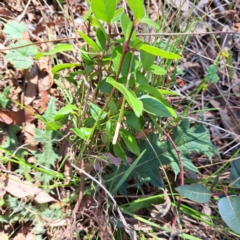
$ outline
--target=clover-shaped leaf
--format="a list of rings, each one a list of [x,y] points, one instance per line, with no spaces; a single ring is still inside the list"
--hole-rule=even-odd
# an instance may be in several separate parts
[[[208,68],[207,66],[207,74],[206,78],[210,80],[209,81],[210,83],[214,83],[218,82],[219,78],[219,76],[217,74],[217,70],[216,66],[212,65],[211,64]]]

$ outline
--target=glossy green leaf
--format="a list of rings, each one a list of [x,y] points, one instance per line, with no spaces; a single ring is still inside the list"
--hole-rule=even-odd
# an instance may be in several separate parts
[[[80,36],[83,38],[83,39],[90,47],[99,52],[100,50],[100,49],[96,43],[89,37],[84,33],[79,31]]]
[[[76,106],[71,104],[68,104],[64,107],[63,107],[55,114],[54,119],[55,121],[59,121],[66,116],[70,116],[69,115],[79,111],[79,110]]]
[[[64,126],[63,125],[61,122],[57,121],[50,121],[52,122],[47,122],[46,125],[46,130],[49,131],[55,131],[60,129]]]
[[[143,41],[141,39],[136,37],[137,38],[131,37],[131,40],[129,44],[129,47],[133,48],[138,49],[143,45]],[[134,29],[133,35],[137,33],[136,32]]]
[[[72,51],[73,49],[73,48],[72,44],[56,44],[54,48],[48,52],[38,52],[35,57],[36,60],[40,59],[42,56],[46,56],[53,55],[57,53],[59,53],[67,51]]]
[[[143,18],[145,14],[144,9],[144,5],[143,0],[127,0],[127,2],[133,14],[135,19],[139,19]]]
[[[222,218],[225,222],[231,229],[237,233],[240,233],[240,213],[239,215],[240,207],[240,197],[238,196],[228,196],[223,198],[219,201],[218,206],[219,212]]]
[[[152,64],[149,70],[153,73],[157,75],[164,75],[168,72],[166,70],[157,65],[153,64],[153,66]]]
[[[122,13],[121,16],[120,21],[121,27],[123,31],[125,38],[126,39],[128,39],[130,34],[133,23],[125,13]]]
[[[146,23],[146,24],[151,26],[155,28],[155,29],[159,29],[160,28],[159,24],[158,24],[147,17],[142,17],[144,18],[141,18],[140,22],[142,23]]]
[[[113,23],[117,21],[120,21],[121,15],[124,10],[124,8],[120,8],[118,9],[114,12],[114,16],[111,21],[111,23]]]
[[[110,0],[112,1],[106,0],[92,0],[91,6],[94,14],[97,18],[105,22],[110,23],[114,15],[116,8],[116,0]]]
[[[130,106],[133,110],[136,116],[139,117],[141,116],[143,109],[143,105],[141,101],[130,91],[123,85],[115,81],[113,78],[109,77],[108,76],[107,82],[109,83],[119,91],[121,92]]]
[[[153,46],[151,46],[147,44],[142,44],[144,45],[141,45],[139,49],[147,52],[156,56],[159,56],[163,58],[170,59],[180,59],[181,57],[180,55],[173,53],[165,51]]]
[[[240,187],[240,158],[238,157],[237,159],[232,161],[231,165],[230,176],[230,181],[233,186]]]
[[[140,53],[140,57],[141,61],[144,71],[146,71],[154,64],[155,56],[145,51],[141,50]]]
[[[175,117],[177,116],[175,112],[171,107],[167,106],[164,104],[159,100],[158,99],[151,96],[145,95],[142,96],[138,99],[141,100],[143,104],[143,109],[147,112],[153,115],[160,117]]]
[[[51,70],[53,74],[54,74],[62,70],[69,69],[67,68],[72,68],[83,65],[79,63],[62,63],[64,64],[60,64],[53,67],[52,70]]]
[[[186,185],[175,188],[180,194],[189,199],[198,203],[206,203],[210,200],[211,196],[211,192],[204,186],[201,184],[193,184],[189,185]]]
[[[100,49],[103,50],[105,49],[106,45],[106,43],[107,39],[105,35],[99,27],[96,32],[96,42]]]
[[[137,155],[141,154],[140,153],[140,150],[136,140],[130,132],[124,129],[121,129],[120,132],[120,134],[126,146],[127,146],[128,150]]]
[[[87,140],[91,133],[92,129],[92,128],[83,127],[79,129],[77,128],[71,128],[71,132],[72,131],[80,138],[84,140]]]

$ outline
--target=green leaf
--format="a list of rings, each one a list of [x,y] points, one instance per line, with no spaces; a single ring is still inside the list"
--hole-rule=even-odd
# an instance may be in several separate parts
[[[77,128],[71,128],[71,132],[72,131],[80,138],[84,140],[87,140],[91,133],[92,129],[93,128],[89,128],[83,127],[79,129]]]
[[[63,52],[68,51],[72,51],[73,49],[73,45],[71,44],[56,44],[54,48],[48,52],[38,52],[35,57],[36,60],[40,59],[43,56],[47,56],[54,55],[54,54]]]
[[[233,183],[233,186],[240,187],[240,158],[238,157],[237,159],[232,161],[231,165],[230,176],[230,181],[232,185]]]
[[[54,120],[54,117],[57,111],[56,110],[55,100],[52,98],[51,98],[48,104],[47,110],[46,110],[42,116],[43,118],[46,122],[50,122],[50,121]]]
[[[142,44],[139,48],[139,50],[142,50],[147,52],[156,56],[159,56],[163,58],[170,59],[180,59],[181,57],[181,56],[174,53],[169,52],[165,51],[153,46],[151,46],[147,44]]]
[[[79,63],[62,63],[64,64],[60,64],[53,67],[51,71],[52,71],[53,74],[55,74],[60,71],[63,70],[70,68],[74,68],[75,67],[83,65]]]
[[[134,112],[131,112],[126,118],[126,119],[125,123],[129,126],[133,128],[139,132],[141,131],[141,123],[139,118],[135,116],[137,115],[134,114]]]
[[[110,0],[112,1],[106,0],[92,0],[91,6],[94,14],[97,18],[105,22],[110,23],[114,15],[116,8],[116,0]]]
[[[127,0],[127,2],[133,14],[135,19],[139,19],[143,18],[145,14],[144,11],[144,5],[143,0]]]
[[[157,65],[153,64],[153,66],[152,64],[149,70],[153,73],[157,75],[164,75],[168,72],[166,70]]]
[[[146,23],[146,24],[151,26],[155,28],[155,29],[159,29],[160,28],[159,24],[158,24],[147,17],[142,17],[144,18],[141,18],[140,22],[142,23]]]
[[[11,50],[6,54],[6,59],[12,63],[16,69],[22,68],[24,69],[28,69],[33,63],[33,56],[35,56],[37,52],[37,48],[35,45],[32,45],[28,46]],[[13,48],[20,47],[29,44],[33,44],[29,41],[21,40],[13,44],[12,44],[8,47]]]
[[[140,153],[140,149],[139,148],[136,140],[130,132],[124,129],[121,129],[120,132],[120,134],[124,142],[128,149],[128,150],[137,155],[141,154]]]
[[[87,44],[92,48],[98,52],[100,52],[100,49],[96,43],[84,33],[80,31],[78,31],[80,35]]]
[[[122,12],[120,21],[121,27],[122,29],[126,40],[127,39],[128,39],[130,34],[133,23],[125,13],[123,13]]]
[[[3,93],[0,93],[0,106],[1,108],[6,109],[8,105],[10,102],[10,100],[6,97],[9,96],[10,90],[10,86],[8,86],[4,88]]]
[[[140,152],[146,149],[145,153],[129,177],[133,177],[136,179],[139,186],[144,183],[151,183],[156,186],[159,187],[163,186],[161,180],[159,176],[159,166],[166,165],[170,165],[176,175],[179,173],[179,162],[177,154],[171,143],[168,141],[159,140],[159,135],[151,133],[148,136],[148,141],[140,141]],[[219,155],[216,149],[212,144],[210,138],[209,133],[203,124],[197,124],[193,127],[190,127],[190,122],[186,119],[181,122],[180,125],[172,129],[172,133],[171,137],[180,152],[182,158],[183,164],[186,169],[191,171],[198,172],[198,169],[192,164],[190,156],[194,153],[203,154],[210,158],[211,158],[213,154]],[[114,173],[104,177],[105,181],[105,184],[117,184],[121,177],[127,170],[130,167],[123,164],[119,166],[118,174],[116,177]],[[125,188],[121,188],[121,191],[124,192]]]
[[[174,91],[162,89],[158,89],[159,92],[163,95],[175,95],[179,96],[180,94]]]
[[[61,108],[55,115],[53,119],[56,121],[60,121],[66,116],[68,116],[74,113],[79,111],[79,110],[76,106],[71,104],[67,104],[66,106]]]
[[[96,40],[98,47],[102,50],[104,50],[106,46],[106,42],[107,40],[106,36],[99,27],[96,32]]]
[[[8,35],[9,38],[14,39],[18,39],[23,38],[23,34],[24,32],[28,32],[28,29],[26,25],[22,23],[20,23],[16,21],[9,21],[4,25],[4,29],[3,32]]]
[[[90,106],[90,110],[91,114],[95,121],[96,121],[99,115],[102,110],[102,109],[93,103],[91,101]],[[102,120],[107,116],[107,112],[104,111],[101,116],[100,120]]]
[[[136,165],[137,165],[139,161],[142,157],[145,152],[144,150],[137,158],[131,165],[121,178],[120,180],[115,187],[115,188],[110,192],[114,195],[122,185],[129,176],[134,169]]]
[[[161,93],[157,90],[159,89],[154,88],[154,87],[147,84],[142,84],[138,86],[135,92],[137,93],[142,92],[144,92],[150,94],[159,100],[162,100],[163,99]]]
[[[116,143],[113,147],[114,154],[121,159],[126,163],[127,161],[126,155],[121,146],[119,143]]]
[[[207,74],[206,78],[208,79],[210,83],[214,83],[218,82],[219,78],[217,74],[217,69],[215,65],[209,65],[211,66],[207,67]]]
[[[47,122],[46,125],[46,130],[51,131],[56,131],[62,128],[63,126],[63,124],[61,122],[57,121],[49,121],[51,122]]]
[[[210,200],[211,196],[211,192],[204,186],[201,184],[193,184],[189,185],[186,185],[180,186],[176,188],[175,188],[180,194],[189,199],[198,203],[206,203]]]
[[[120,8],[118,9],[114,12],[114,16],[111,21],[111,23],[113,23],[120,20],[122,12],[124,11],[124,8]]]
[[[109,77],[107,79],[108,84],[109,83],[119,91],[121,92],[130,106],[133,110],[136,116],[139,117],[141,116],[143,109],[143,105],[141,101],[137,99],[137,97],[123,85],[115,81],[113,78]]]
[[[228,196],[223,198],[219,201],[218,206],[219,212],[222,218],[225,222],[231,229],[237,233],[240,233],[240,217],[239,213],[240,209],[240,197],[238,196]]]
[[[159,100],[158,99],[151,96],[145,95],[142,96],[138,99],[141,100],[143,104],[143,109],[147,112],[153,115],[160,117],[177,117],[176,113],[175,112],[171,107],[167,106]]]
[[[142,50],[140,52],[140,57],[141,61],[144,71],[146,71],[153,65],[155,58],[155,56],[146,52]]]

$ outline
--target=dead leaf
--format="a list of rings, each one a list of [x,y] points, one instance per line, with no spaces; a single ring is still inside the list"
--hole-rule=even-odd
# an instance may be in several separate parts
[[[39,92],[45,91],[50,89],[53,83],[53,75],[51,71],[51,62],[49,57],[47,56],[40,58],[38,65],[40,70],[39,72],[39,76],[38,87]]]
[[[8,20],[12,19],[13,15],[9,10],[3,7],[0,7],[0,17],[4,19]]]
[[[4,185],[5,183],[4,189],[9,193],[15,197],[20,198],[32,197],[36,202],[40,204],[55,201],[53,202],[57,202],[57,200],[52,197],[41,189],[36,186],[32,183],[27,181],[24,181],[20,180],[20,178],[14,175],[9,174],[7,178],[4,181]]]
[[[22,125],[22,123],[30,122],[34,120],[35,118],[34,113],[34,109],[31,107],[29,106],[24,109],[21,109],[15,112],[10,110],[8,110],[0,109],[0,122],[6,123],[7,124]]]
[[[28,149],[30,149],[36,151],[37,151],[37,148],[38,142],[34,141],[35,133],[34,129],[37,127],[35,125],[30,123],[26,123],[24,127],[23,128],[22,132],[25,139],[24,144],[28,144]]]
[[[41,114],[43,114],[47,108],[49,100],[48,93],[49,95],[49,91],[47,90],[45,91],[44,91],[39,94],[41,99],[39,100],[37,104],[34,105],[34,108],[39,110],[37,111]]]
[[[38,68],[37,64],[34,64],[31,69],[32,70],[28,71],[25,77],[25,79],[27,86],[24,95],[24,105],[30,105],[35,98],[37,93],[38,81],[39,68]]]

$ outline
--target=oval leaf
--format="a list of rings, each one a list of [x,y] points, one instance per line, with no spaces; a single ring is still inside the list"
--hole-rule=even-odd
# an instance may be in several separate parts
[[[83,39],[90,47],[99,52],[100,50],[100,49],[96,43],[84,33],[79,31],[79,33]]]
[[[72,130],[76,135],[82,139],[87,140],[91,133],[92,129],[93,128],[89,128],[83,127],[79,129],[77,128],[71,128],[71,132]]]
[[[240,197],[238,196],[232,196],[228,197],[225,197],[220,200],[218,204],[218,206],[219,212],[222,218],[225,222],[231,229],[237,233],[240,233],[240,217],[239,213],[240,207]]]
[[[76,66],[81,66],[81,64],[79,63],[62,63],[64,64],[60,64],[53,67],[52,70],[51,70],[53,74],[54,74],[62,70],[69,68],[78,67]]]
[[[198,203],[205,203],[209,201],[211,197],[211,192],[204,186],[200,184],[193,184],[191,185],[186,185],[177,187],[176,190],[182,195],[189,199]]]
[[[166,70],[157,65],[153,64],[150,68],[150,71],[155,74],[158,75],[164,75],[168,72]]]
[[[117,90],[121,92],[130,106],[133,110],[136,116],[139,117],[141,116],[143,110],[143,106],[142,102],[138,99],[137,98],[132,92],[127,89],[124,85],[117,82],[113,79],[114,78],[109,77],[107,78],[107,82],[117,89]]]
[[[147,112],[153,115],[161,117],[175,117],[177,116],[174,110],[170,107],[166,105],[156,98],[146,95],[144,95],[139,98],[142,101],[143,105],[143,109]]]
[[[122,129],[120,130],[120,134],[125,144],[130,151],[135,154],[138,155],[140,154],[140,150],[136,140],[130,132],[129,134],[129,131]]]
[[[143,0],[127,0],[127,2],[133,14],[135,19],[139,19],[143,18],[145,14],[144,11],[144,5]]]
[[[147,44],[142,44],[144,45],[141,45],[139,49],[140,49],[156,56],[159,56],[163,58],[170,59],[180,59],[181,57],[180,55],[173,53],[165,51],[153,46],[151,46]]]
[[[96,17],[105,22],[110,23],[114,15],[116,8],[116,0],[92,0],[92,5],[91,3],[92,10]]]

